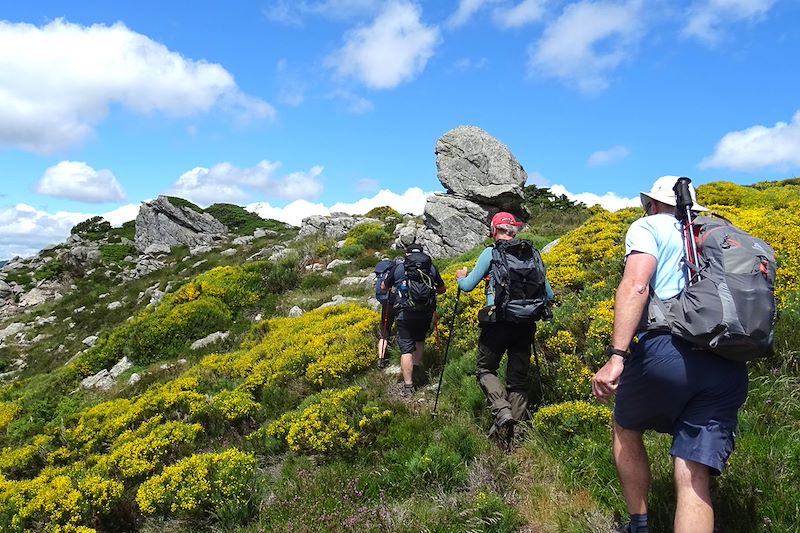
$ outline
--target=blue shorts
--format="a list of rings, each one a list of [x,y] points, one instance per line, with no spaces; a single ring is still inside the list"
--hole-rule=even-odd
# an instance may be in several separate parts
[[[746,399],[748,377],[746,364],[724,359],[707,351],[695,349],[692,345],[667,333],[650,332],[639,336],[639,342],[632,345],[632,354],[626,363],[619,383],[614,411],[615,422],[622,428],[641,431],[650,429],[673,436],[670,455],[709,466],[715,476],[721,473],[734,447],[738,410]]]

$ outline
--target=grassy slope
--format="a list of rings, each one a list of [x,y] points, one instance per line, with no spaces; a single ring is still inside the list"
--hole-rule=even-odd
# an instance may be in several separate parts
[[[405,404],[396,397],[393,377],[370,368],[375,329],[364,331],[358,365],[353,372],[327,380],[324,386],[342,390],[355,385],[363,390],[348,410],[351,424],[374,408],[391,410],[390,422],[362,430],[357,445],[323,453],[311,449],[292,451],[288,443],[258,430],[310,401],[321,388],[302,373],[291,373],[276,386],[261,385],[251,396],[256,402],[245,418],[225,418],[222,411],[197,415],[176,407],[161,412],[167,419],[199,421],[204,433],[188,448],[177,447],[156,463],[154,474],[188,455],[237,447],[255,456],[258,465],[244,499],[224,499],[190,511],[176,509],[147,517],[136,509],[135,490],[145,478],[124,481],[125,491],[110,509],[95,509],[78,522],[101,529],[174,530],[211,527],[240,531],[293,530],[453,531],[511,531],[526,527],[536,531],[605,531],[623,509],[608,448],[608,430],[598,424],[560,435],[561,426],[530,430],[512,455],[506,455],[483,435],[489,421],[483,406],[483,396],[474,379],[474,312],[480,295],[462,295],[462,306],[451,347],[436,419],[430,418],[434,391],[421,392],[417,403]],[[79,350],[84,336],[117,328],[147,303],[137,301],[138,292],[157,283],[162,290],[172,281],[172,292],[219,263],[239,264],[249,249],[230,259],[210,255],[206,263],[193,267],[195,260],[180,261],[180,250],[173,266],[125,287],[114,287],[100,275],[83,280],[78,289],[59,302],[40,306],[37,316],[55,315],[59,320],[30,333],[50,336],[27,351],[29,365],[23,385],[0,388],[0,407],[23,397],[42,403],[37,406],[26,400],[26,417],[15,416],[0,439],[5,460],[32,443],[36,435],[52,435],[57,443],[38,448],[45,458],[77,425],[86,408],[116,398],[141,399],[153,395],[159,384],[173,384],[178,376],[199,375],[199,391],[210,399],[238,388],[250,378],[218,370],[208,373],[212,360],[187,351],[188,365],[162,367],[163,361],[138,365],[130,371],[149,372],[136,387],[120,386],[107,394],[82,392],[71,394],[77,378],[71,374],[58,388],[47,378],[57,375],[68,357]],[[721,531],[786,530],[797,521],[798,426],[798,375],[795,340],[790,326],[782,332],[780,356],[769,365],[754,365],[750,399],[742,414],[741,435],[731,468],[715,489]],[[597,304],[610,296],[609,288],[598,282],[558,286],[560,302],[554,322],[542,326],[537,337],[544,389],[532,378],[532,398],[549,402],[586,398],[586,380],[580,380],[580,367],[597,365],[595,351],[607,326]],[[279,352],[271,343],[270,330],[279,331],[282,321],[245,331],[255,310],[284,313],[294,303],[309,310],[343,289],[330,282],[359,271],[354,265],[340,269],[330,278],[305,274],[297,287],[275,300],[265,296],[254,307],[240,311],[232,320],[232,338],[213,349],[241,365],[252,354],[250,377],[260,361],[273,361]],[[654,459],[653,512],[656,529],[669,529],[672,501],[666,439],[654,435],[647,443]],[[475,259],[477,250],[440,264],[451,287],[439,305],[443,323],[453,311],[452,270]],[[612,286],[619,264],[582,263],[583,270]],[[10,480],[32,479],[44,465],[29,459],[29,470],[4,469],[0,459],[0,470]],[[329,242],[302,242],[303,254],[333,256]],[[426,363],[434,368],[438,355],[433,334],[426,349]],[[65,335],[64,321],[85,304],[87,317],[75,315],[73,328]],[[105,312],[103,303],[117,300],[125,304],[119,312]],[[366,297],[369,287],[345,289],[344,295]],[[790,295],[784,316],[798,318]],[[575,332],[575,346],[557,333],[561,330]],[[447,330],[442,322],[439,341],[446,343]],[[621,238],[621,221],[613,239]]]

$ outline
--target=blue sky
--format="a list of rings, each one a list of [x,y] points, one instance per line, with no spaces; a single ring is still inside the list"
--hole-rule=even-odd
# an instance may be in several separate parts
[[[421,213],[426,195],[443,189],[436,177],[434,144],[443,133],[462,124],[478,125],[510,147],[535,184],[613,209],[632,204],[662,174],[688,175],[698,184],[723,179],[745,184],[800,175],[800,4],[797,0],[579,1],[537,0],[276,0],[224,2],[4,1],[0,24],[0,259],[30,255],[49,243],[62,242],[74,224],[97,213],[116,224],[135,217],[140,202],[167,192],[207,205],[227,201],[297,225],[304,216],[338,210],[358,213],[386,203],[406,212]]]

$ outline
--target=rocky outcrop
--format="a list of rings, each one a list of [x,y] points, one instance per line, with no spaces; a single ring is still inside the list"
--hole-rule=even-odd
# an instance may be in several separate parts
[[[480,128],[473,126],[461,126],[447,132],[437,141],[435,149],[437,170],[437,177],[448,192],[483,205],[497,206],[497,210],[512,211],[518,210],[522,196],[522,189],[527,179],[527,174],[515,157],[505,145]]]
[[[302,221],[300,230],[298,235],[298,239],[313,234],[321,234],[330,239],[338,239],[342,238],[354,227],[359,224],[368,223],[383,224],[380,220],[357,215],[349,215],[345,213],[333,213],[329,215],[317,215],[305,218]]]
[[[422,226],[410,220],[397,226],[395,233],[395,247],[402,248],[413,242],[421,244],[432,257],[448,257],[466,252],[489,237],[489,224],[492,216],[499,211],[508,211],[524,219],[528,216],[522,206],[523,190],[527,175],[522,167],[507,147],[484,131],[474,126],[461,126],[444,134],[436,143],[437,176],[448,192],[434,195],[428,198],[424,209]]]
[[[135,244],[138,250],[143,251],[152,245],[159,244],[170,246],[183,245],[190,247],[208,245],[227,234],[228,228],[208,213],[199,213],[187,207],[179,207],[171,204],[166,197],[161,196],[151,203],[143,203],[137,216],[136,223]]]

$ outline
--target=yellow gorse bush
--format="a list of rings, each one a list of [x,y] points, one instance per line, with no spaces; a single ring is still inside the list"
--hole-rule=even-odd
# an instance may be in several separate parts
[[[16,416],[19,412],[20,408],[17,404],[9,402],[0,402],[0,430],[3,430]]]
[[[212,511],[224,504],[237,500],[246,500],[248,496],[248,487],[253,478],[256,461],[254,455],[232,448],[222,452],[193,455],[165,468],[161,473],[145,481],[139,488],[136,495],[136,501],[143,514],[153,515],[157,514],[198,515]]]
[[[538,410],[533,417],[533,425],[538,431],[547,436],[552,436],[556,438],[567,438],[593,429],[597,427],[610,427],[612,412],[608,407],[583,401],[570,401],[544,407]]]

